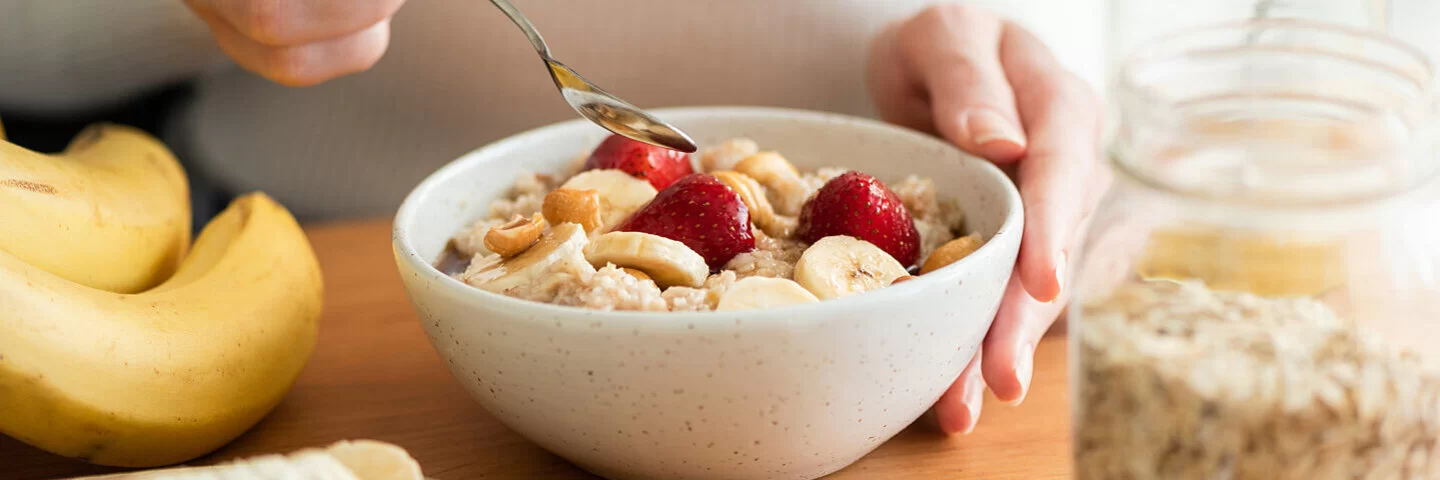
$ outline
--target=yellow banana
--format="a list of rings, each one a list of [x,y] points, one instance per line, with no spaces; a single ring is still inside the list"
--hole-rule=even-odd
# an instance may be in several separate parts
[[[316,340],[322,293],[320,269],[303,231],[284,208],[262,194],[250,194],[237,200],[202,232],[188,257],[164,284],[140,294],[119,294],[78,284],[15,253],[0,249],[0,414],[0,432],[54,453],[104,465],[146,467],[188,461],[218,448],[251,427],[279,402],[307,361]],[[169,175],[165,162],[152,159],[157,167],[138,177]],[[100,182],[55,186],[59,190],[72,187],[113,188]],[[130,213],[145,202],[138,201],[110,211]],[[55,237],[56,245],[70,240]],[[13,198],[0,202],[8,208]]]
[[[133,293],[150,288],[169,277],[181,260],[190,241],[191,223],[188,187],[183,169],[165,146],[151,136],[133,128],[99,124],[84,131],[59,155],[44,155],[0,140],[0,248],[36,267],[82,285],[120,293]]]

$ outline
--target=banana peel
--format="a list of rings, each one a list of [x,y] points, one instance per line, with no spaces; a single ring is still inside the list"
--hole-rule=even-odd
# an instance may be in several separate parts
[[[0,248],[26,260],[30,264],[82,285],[119,293],[134,293],[152,287],[170,277],[184,256],[191,239],[191,216],[188,184],[183,170],[173,154],[156,139],[134,128],[112,125],[95,125],[80,133],[60,155],[41,154],[7,142],[0,142]]]
[[[0,257],[0,332],[0,399],[7,415],[0,417],[0,432],[50,452],[99,464],[132,467],[167,465],[195,458],[220,447],[248,429],[278,403],[306,363],[316,341],[321,303],[320,269],[300,227],[284,209],[264,195],[254,194],[239,199],[202,231],[192,253],[171,280],[148,292],[128,296],[86,287],[51,274],[3,251]]]
[[[249,194],[236,200],[204,229],[192,248],[188,248],[189,211],[183,172],[153,139],[135,130],[100,126],[94,138],[77,140],[72,157],[44,158],[9,144],[0,144],[0,182],[18,179],[54,190],[0,187],[0,345],[0,433],[53,453],[103,465],[137,467],[170,465],[202,456],[235,439],[273,409],[290,388],[315,347],[322,302],[321,270],[304,232],[288,211],[262,193]],[[39,251],[45,240],[54,252]]]

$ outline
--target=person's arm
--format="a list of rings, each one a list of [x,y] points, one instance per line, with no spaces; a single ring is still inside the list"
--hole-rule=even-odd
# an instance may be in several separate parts
[[[223,68],[227,63],[206,28],[183,4],[175,0],[7,0],[0,3],[0,107],[37,113],[54,114],[107,105],[151,88],[188,77],[211,68]]]

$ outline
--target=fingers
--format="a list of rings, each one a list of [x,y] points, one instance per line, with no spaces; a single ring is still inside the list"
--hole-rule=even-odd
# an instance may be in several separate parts
[[[1037,301],[1027,293],[1018,278],[1012,276],[993,325],[984,342],[983,379],[997,399],[1017,405],[1023,401],[1028,392],[1033,373],[1035,347],[1064,307],[1065,296],[1058,301],[1046,303]]]
[[[872,89],[883,117],[890,121],[921,130],[935,132],[972,154],[1003,163],[1016,161],[1025,154],[1026,138],[1015,107],[1014,96],[1001,65],[1000,46],[1003,22],[993,14],[970,6],[949,4],[929,8],[907,21],[882,32],[872,49],[871,75]]]
[[[967,434],[972,431],[978,422],[983,405],[985,386],[982,375],[982,367],[983,347],[975,355],[970,363],[952,385],[940,398],[934,407],[937,424],[946,435]]]
[[[1002,37],[1000,53],[1007,76],[1014,89],[1018,113],[1028,132],[1030,142],[1025,160],[1018,166],[1018,181],[1027,217],[1019,261],[1020,281],[1032,297],[1043,302],[1053,301],[1061,295],[1070,255],[1069,247],[1082,219],[1094,205],[1090,189],[1097,180],[1101,111],[1097,97],[1088,85],[1060,65],[1041,41],[1017,26],[1008,25]]]
[[[274,47],[255,43],[241,36],[229,25],[222,23],[212,24],[212,29],[220,47],[242,67],[282,85],[297,87],[314,85],[338,77],[367,70],[380,59],[387,47],[389,36],[389,22],[385,21],[351,36],[292,47]]]
[[[934,127],[942,136],[971,153],[999,162],[1015,161],[1024,154],[1026,141],[1015,109],[1014,95],[1006,78],[999,55],[1003,22],[998,17],[978,9],[961,5],[947,5],[943,7],[929,9],[907,24],[907,28],[917,30],[910,35],[901,34],[901,48],[907,52],[924,52],[923,61],[916,61],[923,82],[931,98]],[[962,32],[964,37],[956,38],[953,32]]]
[[[867,66],[867,84],[873,101],[881,118],[888,122],[925,132],[934,132],[930,103],[923,85],[918,79],[899,47],[899,34],[902,23],[894,23],[885,28],[872,40]]]
[[[390,34],[389,20],[404,0],[370,0],[359,2],[325,0],[186,0],[193,11],[208,24],[221,48],[242,67],[278,83],[290,86],[308,86],[341,76],[367,70],[379,60],[387,48]]]
[[[393,16],[405,0],[190,0],[197,5],[207,7],[245,36],[261,44],[275,46],[293,46],[351,36]]]

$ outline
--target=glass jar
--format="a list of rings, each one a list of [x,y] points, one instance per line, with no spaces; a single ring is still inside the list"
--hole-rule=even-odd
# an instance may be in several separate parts
[[[1119,68],[1108,152],[1117,181],[1095,214],[1075,272],[1070,335],[1074,461],[1079,479],[1440,479],[1440,216],[1431,67],[1424,55],[1406,45],[1360,30],[1276,19],[1187,30],[1148,43]]]

